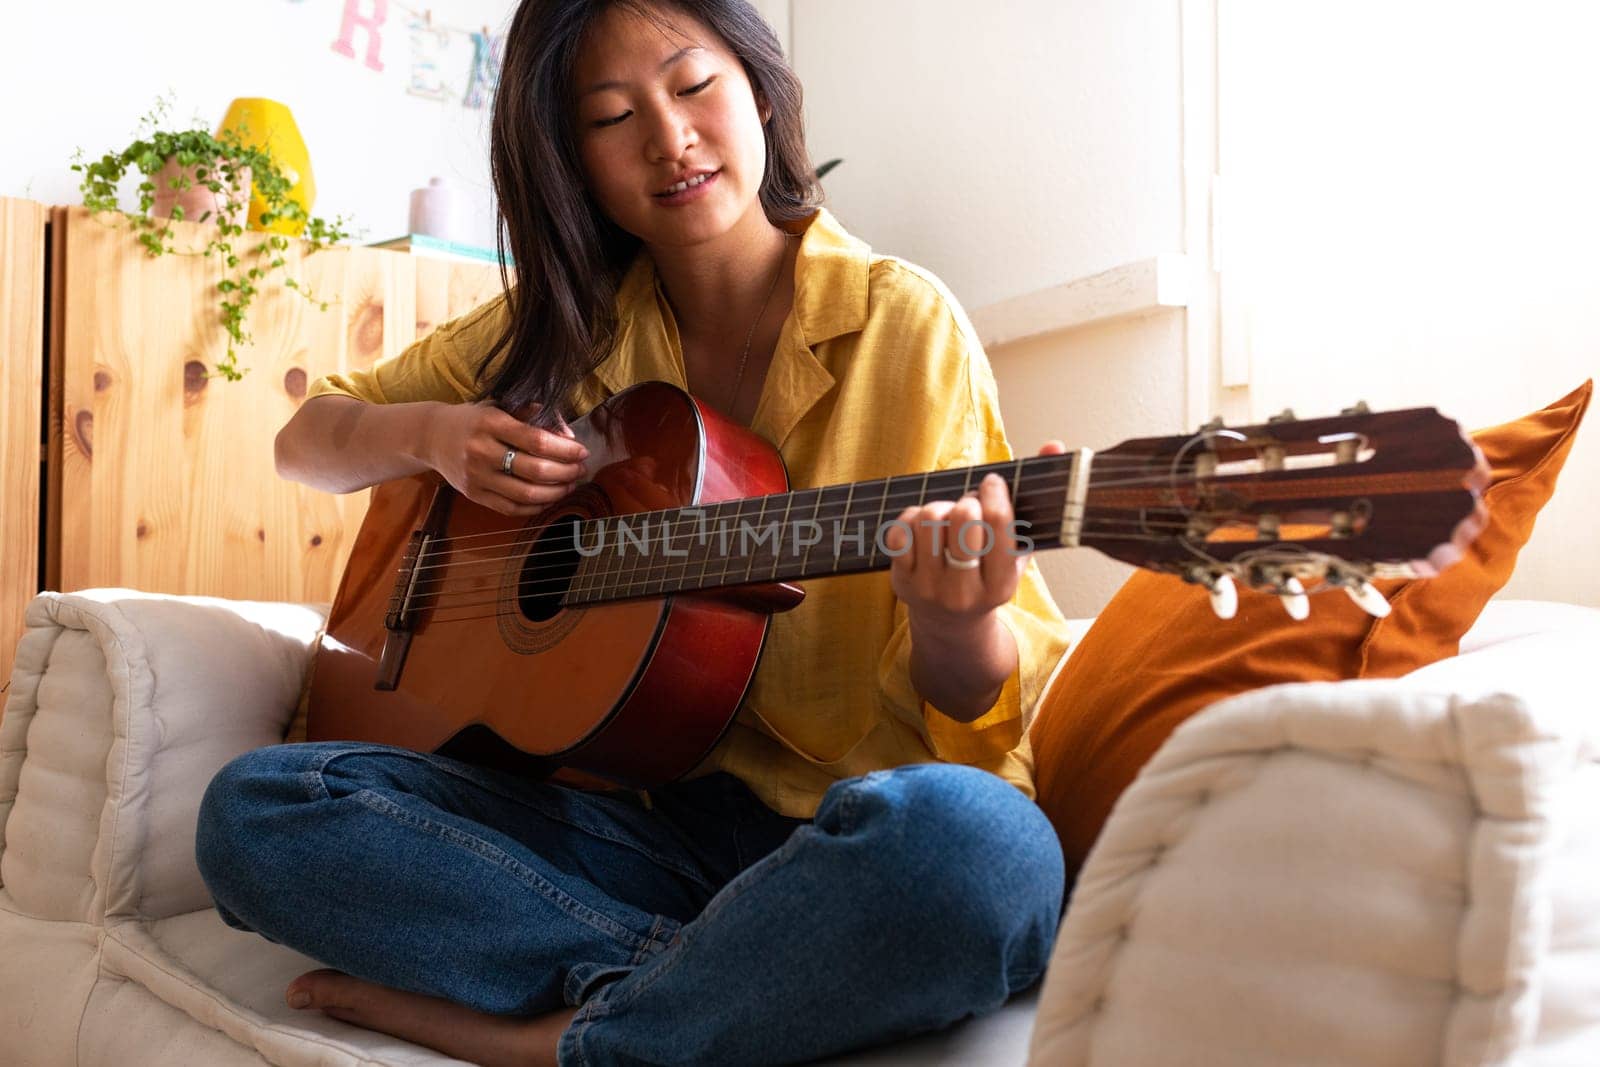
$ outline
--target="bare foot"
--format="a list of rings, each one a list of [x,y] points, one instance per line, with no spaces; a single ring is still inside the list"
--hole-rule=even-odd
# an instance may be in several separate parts
[[[394,989],[325,968],[299,975],[287,988],[286,997],[291,1007],[321,1011],[333,1018],[404,1039],[484,1067],[544,1065],[556,1066],[556,1045],[577,1009],[567,1008],[532,1018],[487,1014],[448,1000]],[[302,994],[309,999],[299,1004],[295,997]]]

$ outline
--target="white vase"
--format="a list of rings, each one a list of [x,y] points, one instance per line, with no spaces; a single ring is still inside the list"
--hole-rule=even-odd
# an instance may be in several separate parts
[[[412,191],[410,199],[409,232],[451,241],[466,241],[466,200],[462,191],[442,178],[431,178],[429,186]]]

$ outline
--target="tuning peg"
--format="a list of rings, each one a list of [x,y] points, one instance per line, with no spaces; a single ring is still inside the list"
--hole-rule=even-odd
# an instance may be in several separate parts
[[[1286,407],[1281,413],[1268,417],[1267,423],[1290,422],[1296,421],[1296,417],[1291,408]]]
[[[1202,584],[1208,591],[1213,612],[1221,619],[1226,620],[1233,618],[1236,613],[1238,600],[1236,587],[1231,577],[1227,573],[1213,574],[1204,566],[1193,564],[1179,573],[1183,580],[1192,584]]]
[[[1207,422],[1201,425],[1196,432],[1202,434],[1224,428],[1224,422],[1221,415],[1217,415]]]
[[[1328,583],[1342,588],[1352,601],[1364,611],[1377,618],[1383,618],[1390,614],[1391,608],[1384,596],[1372,585],[1368,582],[1364,573],[1353,567],[1331,567],[1326,575]]]
[[[1309,615],[1309,601],[1299,580],[1293,577],[1287,577],[1277,588],[1277,595],[1288,614],[1297,621],[1304,621]]]
[[[1390,614],[1391,606],[1383,595],[1371,584],[1357,578],[1342,586],[1344,592],[1363,610],[1373,617],[1384,618]]]
[[[1357,402],[1354,406],[1342,409],[1340,413],[1341,416],[1360,415],[1370,414],[1371,410],[1366,401],[1362,400]]]
[[[1236,586],[1229,575],[1223,574],[1206,584],[1209,592],[1211,605],[1218,618],[1224,620],[1232,619],[1236,613],[1238,601]]]

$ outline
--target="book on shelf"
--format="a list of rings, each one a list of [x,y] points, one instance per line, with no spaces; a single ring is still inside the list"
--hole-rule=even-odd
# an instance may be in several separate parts
[[[372,243],[369,247],[400,251],[437,258],[488,265],[499,264],[499,257],[494,249],[444,239],[423,234],[407,234],[398,237]],[[507,264],[511,262],[508,255]]]

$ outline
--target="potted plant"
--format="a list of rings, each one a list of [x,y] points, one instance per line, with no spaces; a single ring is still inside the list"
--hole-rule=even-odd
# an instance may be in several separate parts
[[[230,380],[239,380],[247,370],[238,367],[236,346],[251,343],[245,317],[256,295],[275,270],[285,285],[326,310],[328,306],[287,273],[285,254],[289,238],[278,233],[263,233],[253,246],[245,238],[247,221],[263,230],[275,223],[303,224],[303,237],[315,251],[348,237],[343,217],[331,222],[312,216],[289,194],[292,184],[267,149],[244,144],[238,131],[226,130],[214,135],[198,124],[186,129],[164,128],[171,102],[164,98],[141,120],[134,142],[91,163],[84,160],[81,148],[75,156],[71,169],[84,175],[80,186],[85,207],[96,213],[119,211],[118,186],[135,169],[140,173],[138,209],[125,215],[150,257],[169,253],[216,256],[225,276],[218,284],[220,317],[227,335],[227,350],[215,373]],[[171,222],[184,220],[215,224],[203,249],[177,249]],[[256,219],[245,218],[252,192],[265,207]]]

